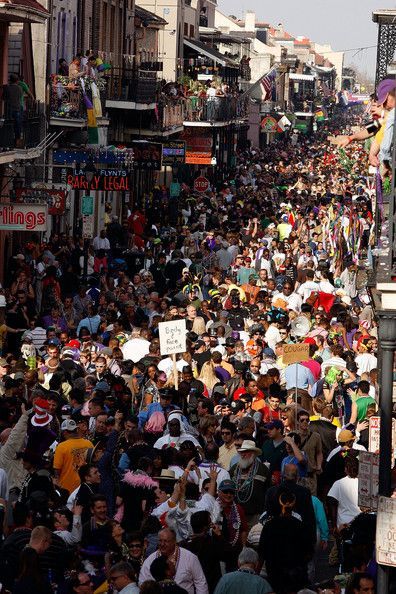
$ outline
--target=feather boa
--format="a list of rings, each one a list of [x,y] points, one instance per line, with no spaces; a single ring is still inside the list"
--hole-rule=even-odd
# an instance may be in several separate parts
[[[158,487],[158,482],[153,480],[148,475],[139,473],[140,472],[127,471],[124,476],[122,480],[132,487],[138,487],[150,489],[154,489]]]

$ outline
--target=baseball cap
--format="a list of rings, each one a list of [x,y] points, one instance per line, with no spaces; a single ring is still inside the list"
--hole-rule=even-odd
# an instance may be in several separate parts
[[[68,431],[72,432],[76,430],[77,429],[77,425],[75,421],[72,419],[66,419],[68,420],[64,420],[61,425],[61,431]]]
[[[61,345],[61,341],[57,338],[52,338],[47,341],[48,346],[59,346]]]
[[[236,492],[237,488],[235,482],[230,479],[226,479],[222,481],[218,487],[218,490],[223,492],[226,491],[231,491]]]
[[[235,401],[232,401],[231,403],[231,407],[234,413],[245,410],[245,406],[243,402],[239,400]]]
[[[243,362],[239,361],[235,361],[233,364],[234,370],[238,373],[243,373],[245,370],[245,365]]]
[[[265,427],[268,430],[275,429],[284,430],[284,426],[283,422],[279,419],[273,419],[273,420],[266,424]]]
[[[5,360],[7,359],[1,358],[0,359],[0,366],[3,367],[10,366],[10,364]]]
[[[220,406],[230,406],[230,403],[227,398],[224,398],[220,400],[219,403]]]
[[[383,79],[379,84],[377,88],[377,101],[379,104],[383,104],[386,100],[389,93],[396,89],[396,80],[392,79]]]
[[[350,441],[354,441],[355,439],[355,435],[350,430],[344,429],[345,430],[341,430],[338,436],[338,442],[341,444],[346,443]]]

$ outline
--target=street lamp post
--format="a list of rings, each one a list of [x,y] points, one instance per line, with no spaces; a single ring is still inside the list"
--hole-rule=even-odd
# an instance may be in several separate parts
[[[83,276],[85,282],[88,275],[88,265],[89,251],[90,239],[84,237],[84,245],[83,249],[84,253],[84,257]],[[96,170],[92,162],[88,162],[84,170],[84,174],[89,188],[95,174]],[[87,195],[89,195],[89,190],[87,189]]]

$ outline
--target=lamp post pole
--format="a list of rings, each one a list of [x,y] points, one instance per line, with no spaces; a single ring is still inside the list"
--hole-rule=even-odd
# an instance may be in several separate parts
[[[84,236],[83,256],[84,254],[83,277],[84,281],[87,281],[88,271],[89,247],[90,243],[90,238]],[[95,168],[91,162],[88,162],[84,170],[84,174],[88,185],[87,194],[89,197],[89,191],[90,185],[96,172]],[[83,231],[84,233],[84,228]]]

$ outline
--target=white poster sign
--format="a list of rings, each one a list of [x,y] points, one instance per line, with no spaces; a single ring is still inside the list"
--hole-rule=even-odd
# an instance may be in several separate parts
[[[378,499],[377,522],[376,531],[376,559],[377,563],[389,566],[396,567],[396,499],[380,496]]]
[[[171,355],[184,352],[186,351],[186,335],[187,331],[186,326],[186,321],[182,319],[180,320],[176,320],[159,323],[159,329],[160,349],[161,355]]]
[[[378,503],[379,466],[379,454],[363,451],[359,453],[359,471],[358,482],[359,480],[358,503],[359,507],[363,508],[367,508],[371,510],[376,510]]]

